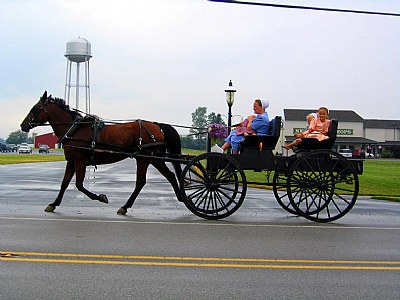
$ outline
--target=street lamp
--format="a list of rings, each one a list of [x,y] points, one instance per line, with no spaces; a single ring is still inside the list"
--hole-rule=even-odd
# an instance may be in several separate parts
[[[230,79],[228,86],[229,87],[225,90],[226,94],[226,99],[228,106],[228,132],[232,131],[231,130],[231,118],[232,120],[231,108],[234,102],[234,97],[236,90],[233,89],[232,81]]]

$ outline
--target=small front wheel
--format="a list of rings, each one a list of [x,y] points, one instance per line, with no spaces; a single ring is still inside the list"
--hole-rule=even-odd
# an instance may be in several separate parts
[[[246,194],[247,188],[247,184],[244,171],[234,159],[227,155],[216,153],[206,153],[196,157],[187,164],[184,169],[180,181],[180,188],[185,204],[191,212],[200,217],[213,220],[224,218],[234,213],[242,204]]]

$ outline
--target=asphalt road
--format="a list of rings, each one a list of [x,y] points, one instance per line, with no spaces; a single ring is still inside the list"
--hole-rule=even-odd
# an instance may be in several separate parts
[[[99,167],[97,171],[90,170],[85,186],[94,192],[107,194],[110,201],[108,205],[84,198],[72,184],[65,194],[63,204],[53,213],[45,213],[44,208],[55,199],[63,176],[64,162],[13,165],[0,165],[0,295],[2,299],[267,299],[400,299],[400,204],[360,197],[354,208],[343,218],[331,224],[318,224],[290,215],[278,206],[271,191],[250,189],[243,205],[234,215],[219,221],[207,221],[192,215],[183,204],[176,200],[171,187],[154,169],[150,169],[148,183],[127,216],[118,216],[116,212],[133,191],[135,168],[134,160],[127,160],[120,163]]]

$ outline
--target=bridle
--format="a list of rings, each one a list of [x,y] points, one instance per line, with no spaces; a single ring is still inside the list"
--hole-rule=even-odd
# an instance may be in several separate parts
[[[42,106],[39,107],[39,103],[37,104],[33,107],[32,108],[29,113],[28,126],[32,129],[37,126],[41,124],[34,121],[41,112],[47,113],[46,107],[49,101],[49,98],[47,98]],[[41,100],[40,102],[42,102]]]

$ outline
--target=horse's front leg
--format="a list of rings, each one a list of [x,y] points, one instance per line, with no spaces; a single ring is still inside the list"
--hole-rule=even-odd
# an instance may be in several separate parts
[[[64,194],[75,172],[75,167],[73,163],[68,161],[66,167],[64,176],[59,193],[56,199],[53,203],[48,205],[45,210],[45,212],[53,212],[56,208],[56,207],[60,205]]]
[[[117,213],[119,215],[126,215],[128,209],[131,208],[134,202],[141,190],[144,186],[146,183],[146,178],[147,170],[149,165],[150,164],[145,161],[138,159],[137,160],[137,167],[136,184],[135,188],[133,192],[129,198],[126,204],[119,209]]]
[[[86,172],[86,165],[82,164],[80,164],[75,166],[76,176],[76,186],[79,191],[83,193],[87,196],[92,200],[97,200],[104,203],[108,203],[108,199],[106,195],[103,194],[97,195],[87,190],[83,185],[84,180]]]

